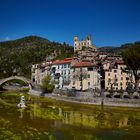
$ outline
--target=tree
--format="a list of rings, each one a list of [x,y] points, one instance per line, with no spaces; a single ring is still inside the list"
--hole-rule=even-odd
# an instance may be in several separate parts
[[[102,62],[100,62],[97,64],[99,71],[98,69],[98,73],[99,73],[101,77],[100,76],[101,85],[101,89],[104,89],[105,87],[105,70],[104,70]]]
[[[83,89],[83,80],[87,79],[88,78],[88,74],[86,70],[81,67],[81,68],[78,69],[74,71],[72,76],[74,80],[80,81],[81,89],[82,91]]]
[[[53,90],[55,86],[55,83],[52,79],[50,75],[47,75],[47,76],[43,78],[41,88],[43,91],[43,92],[47,93],[51,93]]]
[[[139,72],[140,68],[140,44],[133,44],[131,48],[130,46],[126,51],[124,51],[122,55],[125,62],[129,71],[132,71],[133,76],[134,74],[135,81],[134,86],[135,84],[135,89],[139,88],[138,87],[139,82],[140,80],[140,76]]]

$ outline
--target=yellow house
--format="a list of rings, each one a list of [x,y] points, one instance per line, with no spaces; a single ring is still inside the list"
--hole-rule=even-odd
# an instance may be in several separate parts
[[[96,65],[92,64],[94,63],[88,62],[84,62],[80,61],[82,62],[76,62],[72,65],[71,70],[71,79],[70,88],[74,88],[78,90],[87,90],[91,88],[94,89],[99,89],[101,88],[100,79],[100,74],[98,73]]]
[[[130,81],[130,76],[125,72],[122,70],[126,68],[126,66],[123,61],[120,61],[120,60],[116,62],[111,68],[106,71],[105,72],[105,89],[111,90],[109,89],[118,90],[126,90],[126,88],[128,84]]]

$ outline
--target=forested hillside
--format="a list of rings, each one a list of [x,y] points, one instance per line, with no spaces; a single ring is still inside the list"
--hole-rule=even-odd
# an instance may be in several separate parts
[[[1,42],[0,43],[0,78],[7,77],[8,77],[15,74],[18,75],[24,75],[22,76],[30,77],[31,71],[31,65],[37,63],[39,63],[45,60],[47,58],[45,57],[50,57],[54,59],[62,59],[66,57],[70,57],[73,56],[73,47],[70,46],[65,43],[61,44],[60,43],[52,42],[44,38],[43,38],[36,36],[30,36],[11,41]]]
[[[130,43],[124,44],[119,47],[108,46],[102,47],[99,48],[100,51],[111,52],[112,53],[121,54],[123,51],[132,46],[132,47],[137,46],[139,46],[140,45],[140,41],[138,42]]]

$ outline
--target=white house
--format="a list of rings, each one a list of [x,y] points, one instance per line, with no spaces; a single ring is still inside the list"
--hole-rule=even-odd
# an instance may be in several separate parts
[[[62,86],[62,87],[68,85],[69,85],[70,81],[70,73],[72,58],[67,58],[63,60],[58,60],[54,61],[51,65],[51,75],[54,80],[58,81],[59,87]]]

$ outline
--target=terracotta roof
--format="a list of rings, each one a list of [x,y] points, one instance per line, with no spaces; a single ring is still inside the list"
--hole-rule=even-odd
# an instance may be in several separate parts
[[[63,60],[57,60],[52,62],[52,65],[58,65],[62,64],[71,63],[72,59],[73,58],[66,58]]]
[[[72,57],[70,58],[65,58],[64,61],[72,60],[74,58]]]
[[[77,62],[73,64],[72,67],[91,67],[96,66],[96,65],[90,62]]]
[[[125,65],[124,61],[123,60],[119,60],[115,62],[118,64],[124,64]]]

